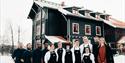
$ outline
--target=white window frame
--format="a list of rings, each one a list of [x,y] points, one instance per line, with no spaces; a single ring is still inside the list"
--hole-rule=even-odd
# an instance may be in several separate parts
[[[72,33],[75,34],[79,34],[79,23],[72,23]],[[74,32],[74,26],[75,24],[78,25],[78,29],[77,32]]]
[[[91,35],[91,25],[86,25],[85,23],[85,35]],[[90,30],[88,34],[86,31],[86,28],[89,27]]]

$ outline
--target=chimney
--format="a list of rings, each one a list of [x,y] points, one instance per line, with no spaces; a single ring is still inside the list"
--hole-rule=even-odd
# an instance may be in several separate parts
[[[64,5],[65,7],[65,2],[64,1],[62,2],[61,3],[62,8]]]

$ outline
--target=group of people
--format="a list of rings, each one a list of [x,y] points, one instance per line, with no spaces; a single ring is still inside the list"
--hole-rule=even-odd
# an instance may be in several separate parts
[[[88,38],[89,37],[85,36],[83,38],[83,42],[80,46],[80,41],[76,39],[73,43],[72,45],[69,43],[65,44],[66,47],[65,48],[62,46],[62,42],[58,42],[58,46],[56,49],[53,43],[50,43],[49,46],[50,46],[48,49],[48,44],[46,41],[44,44],[44,49],[40,49],[42,48],[42,44],[41,43],[37,43],[36,46],[37,46],[35,50],[32,50],[31,43],[27,44],[27,49],[25,49],[23,48],[21,42],[18,47],[14,52],[12,55],[12,57],[15,61],[15,63],[114,63],[114,61],[112,51],[109,45],[108,45],[103,37],[94,37],[94,44],[91,44],[91,43]]]

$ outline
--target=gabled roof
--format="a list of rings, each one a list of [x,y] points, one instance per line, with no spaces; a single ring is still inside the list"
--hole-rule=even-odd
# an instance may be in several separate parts
[[[72,13],[64,9],[63,10],[63,6],[62,8],[59,4],[55,4],[58,6],[53,5],[55,6],[48,4],[47,4],[44,2],[42,2],[34,1],[34,3],[30,12],[29,16],[32,18],[36,15],[34,14],[37,13],[39,9],[38,7],[46,7],[52,9],[54,9],[60,12],[65,15],[68,15],[76,17],[85,18],[94,20],[98,21],[102,21],[107,24],[115,28],[125,28],[125,23],[123,22],[121,22],[113,18],[110,18],[109,21],[99,18],[101,19],[97,19],[97,18],[91,16],[87,16],[87,17],[79,13],[77,14]],[[78,10],[84,11],[88,11],[92,13],[95,13],[90,11],[92,10],[84,9],[80,9]],[[95,12],[96,13],[100,15],[106,15],[110,16],[111,15],[103,13]],[[76,6],[76,8],[77,8],[77,7]],[[79,7],[78,6],[78,8],[79,8]]]
[[[52,6],[43,2],[34,1],[34,4],[38,7],[38,6],[43,7],[47,7],[48,8],[57,10],[65,15],[68,15],[76,17],[85,18],[94,20],[99,21],[101,21],[91,16],[89,17],[87,17],[79,13],[77,14],[72,13],[64,9],[60,6]],[[31,13],[32,9],[30,12]],[[37,8],[37,9],[38,9],[39,8]],[[30,15],[30,14],[29,13],[29,15]],[[31,15],[31,16],[32,16],[33,15]]]
[[[28,16],[28,18],[34,19],[35,16],[39,10],[37,5],[34,3],[33,3],[32,7]]]

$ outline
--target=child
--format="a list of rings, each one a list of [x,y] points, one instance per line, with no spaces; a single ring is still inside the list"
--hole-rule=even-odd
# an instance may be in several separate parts
[[[85,63],[95,63],[94,59],[94,55],[91,53],[89,48],[87,47],[85,47],[85,52],[82,56],[82,62]]]

